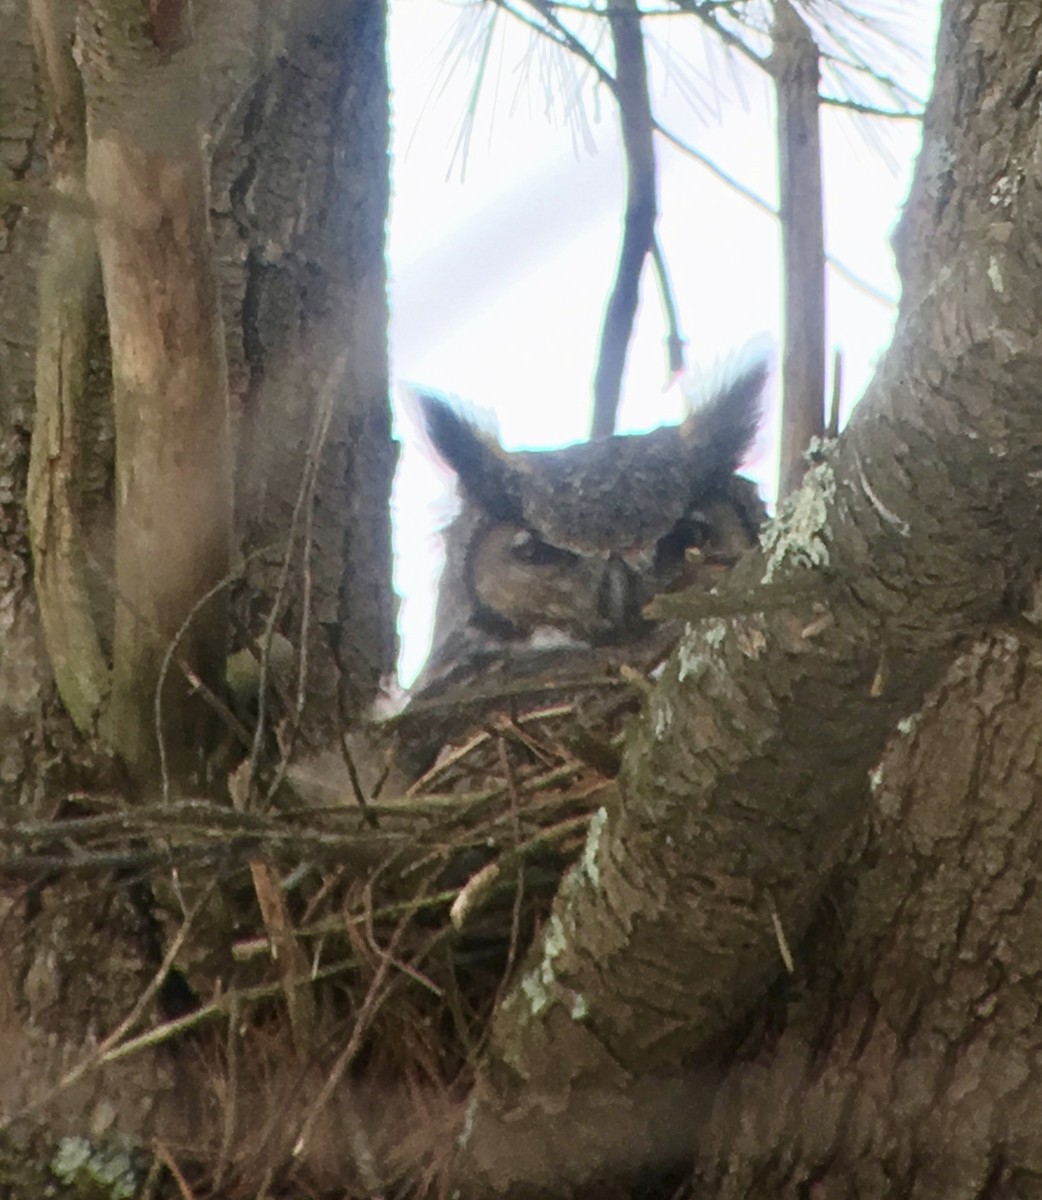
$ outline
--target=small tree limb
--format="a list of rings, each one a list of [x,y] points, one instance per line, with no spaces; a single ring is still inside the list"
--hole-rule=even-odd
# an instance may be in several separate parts
[[[783,395],[779,492],[782,497],[799,486],[806,469],[805,453],[813,438],[824,435],[825,308],[825,258],[820,136],[819,84],[820,75],[818,49],[810,31],[789,0],[776,0],[773,51],[771,62],[777,92],[780,213],[784,283],[784,345],[782,375]]]
[[[648,90],[646,62],[637,0],[622,0],[611,7],[608,17],[616,58],[615,93],[619,108],[627,168],[627,199],[623,237],[615,281],[609,298],[602,327],[599,358],[595,378],[591,437],[606,437],[614,431],[627,352],[639,300],[639,282],[645,259],[652,248],[657,205],[653,123]]]
[[[116,600],[112,693],[102,730],[140,786],[159,781],[159,749],[151,716],[164,650],[200,597],[228,575],[231,553],[233,476],[223,324],[218,300],[209,217],[208,171],[198,114],[190,103],[179,111],[149,97],[149,82],[164,57],[148,35],[145,7],[137,0],[139,21],[130,20],[125,3],[91,0],[80,10],[79,33],[87,115],[86,185],[97,214],[97,235],[110,329],[116,434]],[[168,747],[174,776],[185,780],[198,766],[211,738],[212,714],[178,674],[167,682]],[[226,596],[221,588],[201,611],[180,644],[188,666],[214,691],[221,690],[226,654]],[[164,9],[164,29],[181,28],[171,5]]]

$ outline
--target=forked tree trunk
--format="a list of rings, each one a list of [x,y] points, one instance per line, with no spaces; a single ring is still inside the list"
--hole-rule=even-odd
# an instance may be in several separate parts
[[[836,456],[815,472],[765,556],[739,569],[746,616],[688,614],[693,627],[630,743],[619,803],[595,819],[586,854],[494,1025],[489,1061],[459,1140],[459,1181],[480,1195],[569,1190],[582,1178],[671,1165],[693,1152],[700,1195],[1021,1196],[1038,1194],[1042,1167],[1037,1102],[1042,1036],[1037,1018],[1040,717],[1036,626],[1021,617],[1042,561],[1036,521],[1042,502],[1041,342],[1038,13],[1020,0],[949,0],[943,15],[936,92],[902,240],[905,296],[896,343]],[[390,462],[383,355],[382,225],[386,202],[386,93],[380,4],[302,4],[302,23],[272,34],[272,8],[243,2],[213,7],[207,49],[229,69],[206,77],[239,83],[216,109],[211,201],[238,472],[238,537],[261,610],[243,612],[243,640],[263,632],[271,602],[290,645],[309,646],[305,727],[317,733],[370,696],[391,655],[386,502]],[[170,939],[161,915],[201,909],[215,925],[229,914],[204,902],[220,864],[181,871],[154,903],[133,877],[7,877],[0,937],[0,1095],[11,1113],[33,1101],[51,1133],[114,1130],[175,1140],[201,1135],[203,1097],[179,1076],[190,1056],[141,1053],[104,1071],[82,1072],[98,1036],[132,1012]],[[23,182],[42,174],[47,132],[36,102],[27,17],[11,5],[0,14],[0,70],[7,86],[0,168],[28,202],[3,208],[0,478],[0,794],[4,818],[48,814],[99,773],[55,703],[32,595],[24,496],[34,385],[35,285],[47,222],[46,196]],[[303,529],[290,577],[307,587],[280,592],[287,531]],[[354,1114],[341,1111],[330,1126],[339,1151]],[[203,977],[220,981],[231,964],[217,960]],[[47,1105],[47,1089],[64,1076],[67,1086]],[[988,622],[1005,628],[975,643]]]
[[[906,285],[895,341],[845,435],[768,532],[764,554],[740,564],[715,615],[713,597],[670,606],[692,624],[627,747],[618,800],[594,820],[587,847],[494,1025],[488,1062],[463,1122],[456,1176],[474,1195],[523,1194],[523,1183],[566,1195],[580,1180],[671,1167],[693,1153],[701,1196],[1036,1195],[1042,1140],[1036,1111],[1042,1038],[1037,1023],[1038,913],[1033,902],[1038,855],[1038,697],[1029,677],[1039,635],[1024,613],[1042,561],[1042,339],[1042,183],[1036,150],[1042,97],[1035,60],[1042,23],[1036,11],[1014,1],[981,5],[949,0],[942,13],[936,89],[901,237]],[[966,652],[984,625],[1013,621],[1016,632]]]

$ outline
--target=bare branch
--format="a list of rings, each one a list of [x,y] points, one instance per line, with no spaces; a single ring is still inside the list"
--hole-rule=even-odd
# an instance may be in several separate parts
[[[584,42],[559,21],[544,0],[527,0],[545,20],[539,21],[522,12],[509,0],[490,0],[494,4],[531,29],[580,58],[594,72],[599,82],[616,94],[616,80]],[[778,211],[776,206],[722,168],[711,158],[655,118],[653,129],[673,146],[695,161],[728,188],[766,215],[777,219]],[[869,297],[889,307],[896,305],[896,298],[866,280],[834,254],[828,254],[827,261],[846,281]],[[919,120],[921,116],[918,112],[881,110],[849,101],[835,100],[823,96],[821,103],[888,119]],[[554,3],[553,10],[565,7]],[[580,11],[588,11],[578,6]]]
[[[780,494],[782,498],[798,486],[806,470],[805,452],[813,439],[824,434],[825,262],[819,103],[819,69],[817,44],[789,0],[776,0],[775,43],[771,66],[776,83],[784,288],[783,404],[781,426]]]
[[[59,201],[49,211],[47,246],[39,274],[35,414],[27,490],[27,505],[34,562],[34,583],[48,655],[63,705],[82,734],[92,735],[109,685],[109,673],[91,608],[78,503],[79,472],[85,448],[80,444],[88,395],[88,362],[92,307],[100,296],[100,273],[85,184],[86,133],[83,93],[73,56],[71,15],[52,0],[33,0],[31,15],[35,47],[50,118],[49,159],[52,193]]]
[[[639,281],[645,259],[652,247],[657,203],[653,127],[647,78],[647,70],[637,0],[630,0],[627,7],[617,7],[609,18],[616,59],[615,95],[618,100],[627,168],[627,201],[622,244],[614,283],[603,321],[598,365],[595,376],[591,437],[605,437],[614,431],[625,361],[639,300]]]
[[[669,380],[684,370],[686,340],[681,332],[675,296],[659,237],[655,235],[652,244],[652,257],[658,281],[662,305],[666,316],[668,328],[666,343],[667,351],[667,370]]]

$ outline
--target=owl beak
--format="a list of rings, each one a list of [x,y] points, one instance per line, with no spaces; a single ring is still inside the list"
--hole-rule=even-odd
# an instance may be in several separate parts
[[[612,555],[607,558],[597,587],[596,600],[597,617],[606,624],[608,636],[629,631],[641,623],[641,607],[637,576],[618,555]]]

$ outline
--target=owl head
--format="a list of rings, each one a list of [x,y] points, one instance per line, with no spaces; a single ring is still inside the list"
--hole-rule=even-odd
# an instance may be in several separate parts
[[[420,686],[492,654],[516,655],[556,646],[587,647],[627,644],[648,635],[645,606],[657,594],[714,582],[755,539],[764,511],[753,485],[735,474],[757,431],[768,364],[763,357],[741,364],[681,425],[661,427],[646,434],[615,436],[548,451],[508,452],[476,418],[436,395],[416,396],[430,445],[456,478],[462,509],[445,531],[445,564],[440,584],[431,656]]]

